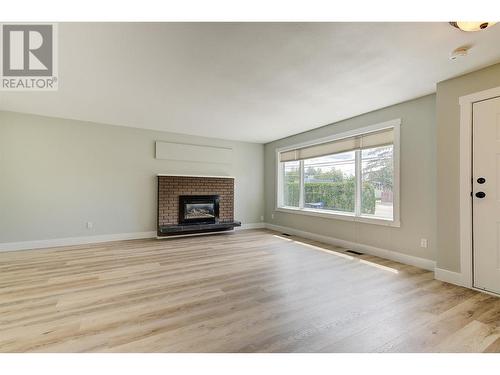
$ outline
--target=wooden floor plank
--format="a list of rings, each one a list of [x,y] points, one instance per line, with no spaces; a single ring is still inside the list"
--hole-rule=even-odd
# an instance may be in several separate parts
[[[338,247],[266,230],[247,230],[221,235],[172,239],[161,241],[147,239],[47,249],[0,253],[0,351],[5,352],[433,352],[500,352],[500,299],[495,297],[435,280],[431,272],[368,255],[353,255]]]

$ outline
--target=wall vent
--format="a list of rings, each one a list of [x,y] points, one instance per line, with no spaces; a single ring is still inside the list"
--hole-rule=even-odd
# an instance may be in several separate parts
[[[359,252],[352,250],[348,250],[344,251],[347,253],[351,253],[357,255],[364,255],[364,253]]]

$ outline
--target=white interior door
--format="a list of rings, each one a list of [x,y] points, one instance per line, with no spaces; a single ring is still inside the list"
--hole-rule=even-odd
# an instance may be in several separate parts
[[[474,283],[475,287],[500,294],[500,98],[494,98],[473,104],[473,159],[472,163],[473,171],[472,191],[473,223],[473,261]]]

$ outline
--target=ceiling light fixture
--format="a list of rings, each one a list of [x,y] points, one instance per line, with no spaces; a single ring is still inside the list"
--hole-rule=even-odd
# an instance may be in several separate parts
[[[455,22],[450,22],[451,25],[463,31],[469,32],[480,31],[490,27],[496,24],[496,22],[470,22],[459,21]]]

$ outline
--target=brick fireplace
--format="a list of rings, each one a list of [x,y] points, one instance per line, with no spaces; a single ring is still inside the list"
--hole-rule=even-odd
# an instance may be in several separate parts
[[[181,226],[179,220],[179,207],[180,197],[193,196],[218,196],[218,217],[217,224],[234,223],[234,178],[230,177],[194,176],[168,175],[158,175],[158,228],[159,236],[164,235],[161,229],[166,227],[170,228],[179,227],[179,230],[188,231],[203,229],[203,227],[187,226]],[[239,224],[227,229],[232,229]]]

